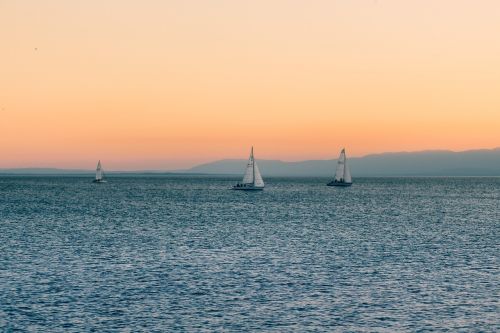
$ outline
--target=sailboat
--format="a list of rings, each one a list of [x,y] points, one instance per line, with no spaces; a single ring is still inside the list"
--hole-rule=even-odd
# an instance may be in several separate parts
[[[99,159],[96,170],[96,175],[94,180],[92,181],[95,183],[104,183],[107,181],[105,180],[104,179],[104,175],[100,160]]]
[[[342,150],[338,159],[336,171],[334,180],[326,184],[329,186],[341,186],[346,187],[352,185],[352,179],[345,152],[345,148]]]
[[[264,182],[261,175],[257,164],[254,158],[253,148],[252,146],[249,159],[247,165],[245,173],[242,181],[233,186],[233,190],[240,190],[255,191],[264,189]]]

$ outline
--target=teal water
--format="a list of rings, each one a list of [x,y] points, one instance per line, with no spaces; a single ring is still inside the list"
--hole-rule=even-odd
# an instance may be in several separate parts
[[[86,177],[5,177],[0,178],[0,331],[101,332],[125,331],[138,332],[262,331],[271,332],[373,332],[407,331],[492,332],[500,330],[499,308],[500,290],[500,178],[359,178],[351,188],[326,187],[327,178],[298,179],[269,178],[265,192],[253,193],[229,190],[236,178],[155,176],[131,177],[110,177],[108,184],[94,184]]]

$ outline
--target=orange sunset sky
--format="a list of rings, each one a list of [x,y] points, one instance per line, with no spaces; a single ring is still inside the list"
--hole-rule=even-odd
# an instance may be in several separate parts
[[[500,147],[500,0],[259,0],[245,1],[137,0],[84,0],[0,0],[0,168],[30,167],[93,168],[99,158],[108,169],[175,169],[223,158],[247,158],[250,146],[254,145],[257,158],[291,160],[336,158],[341,147],[345,146],[350,157],[379,152],[436,149],[462,150]]]

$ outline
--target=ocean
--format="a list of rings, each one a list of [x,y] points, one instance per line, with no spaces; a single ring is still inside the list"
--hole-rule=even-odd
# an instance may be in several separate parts
[[[353,186],[348,188],[326,187],[327,178],[265,178],[267,188],[262,192],[231,191],[230,187],[239,179],[230,177],[137,175],[133,176],[109,176],[107,184],[92,184],[92,177],[54,176],[0,176],[0,331],[65,332],[404,332],[500,332],[500,178],[355,178]]]

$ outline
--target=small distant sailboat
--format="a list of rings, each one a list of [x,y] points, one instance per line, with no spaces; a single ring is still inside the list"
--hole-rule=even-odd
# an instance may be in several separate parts
[[[241,190],[254,191],[263,190],[265,185],[261,175],[257,164],[254,158],[253,148],[252,146],[250,156],[247,165],[245,173],[242,181],[233,186],[233,190]]]
[[[345,148],[344,150],[343,148],[338,159],[336,171],[334,180],[328,183],[327,185],[330,186],[341,186],[345,187],[353,185],[352,184],[352,179],[345,152]]]
[[[95,183],[106,183],[106,181],[104,178],[104,173],[101,164],[100,160],[99,159],[96,170],[96,175],[94,180],[92,181]]]

